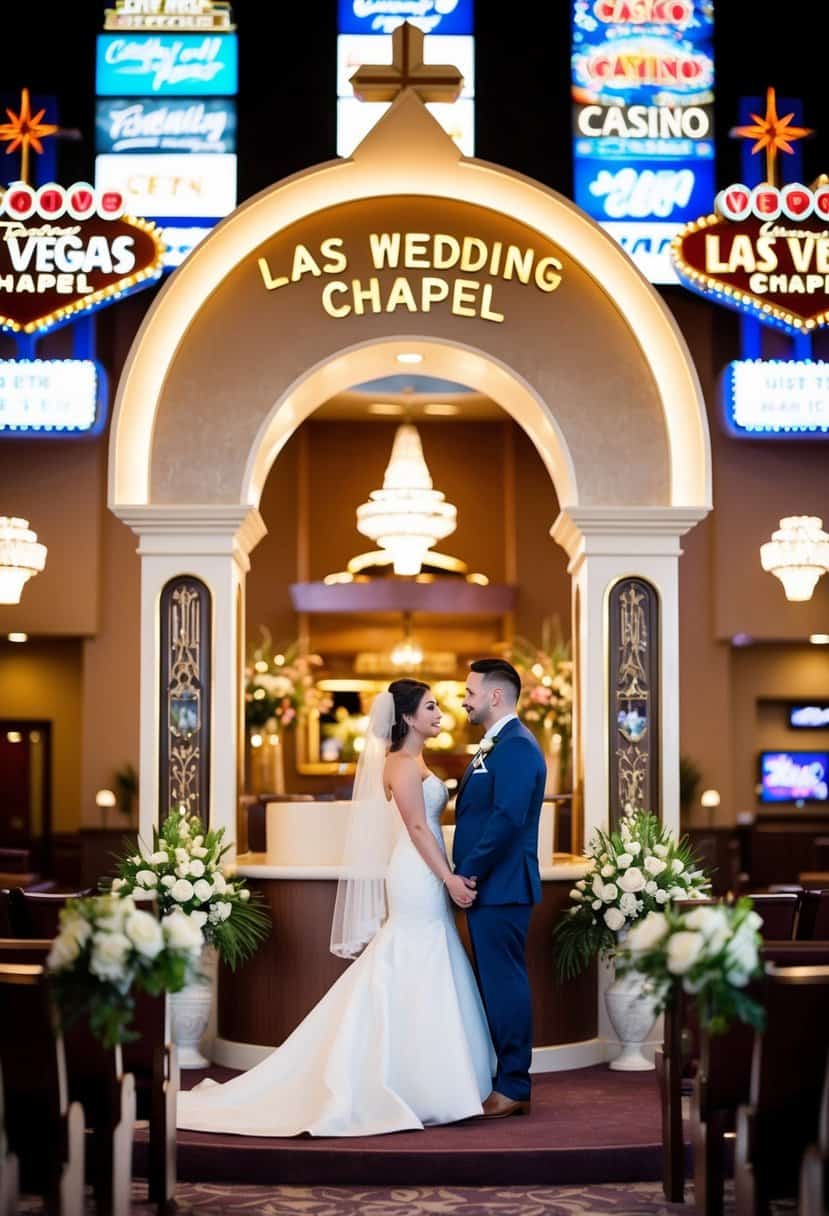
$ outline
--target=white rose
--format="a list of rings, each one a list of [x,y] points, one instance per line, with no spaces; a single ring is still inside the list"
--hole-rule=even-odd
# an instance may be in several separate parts
[[[759,930],[763,923],[763,919],[759,914],[752,910],[747,915],[743,923],[743,925],[753,930]]]
[[[646,884],[644,889],[646,893],[650,895],[654,895],[658,891],[658,886],[656,882],[650,879]]]
[[[241,901],[246,902],[250,899],[250,890],[245,888],[238,892]]]
[[[171,889],[171,895],[177,902],[181,903],[186,902],[193,898],[194,894],[194,889],[192,884],[185,878],[179,878],[174,884]]]
[[[184,862],[175,867],[175,875],[179,878],[186,878],[190,872],[190,862]]]
[[[583,900],[582,892],[574,887],[569,893],[569,898],[574,901],[579,902]]]
[[[129,939],[125,934],[118,932],[94,933],[90,963],[90,970],[101,979],[118,981],[125,979],[124,966],[132,947]]]
[[[636,841],[630,841],[627,847],[627,851],[635,857],[639,855],[642,849],[642,847],[640,843]]]
[[[602,907],[602,902],[600,899],[596,899],[591,903],[592,910],[597,911]]]
[[[668,896],[672,899],[683,899],[687,898],[687,892],[685,888],[677,885],[668,888]]]
[[[223,901],[218,904],[219,912],[219,918],[223,921],[228,919],[232,912],[232,904],[228,901]]]
[[[717,926],[726,922],[726,914],[722,908],[709,905],[693,909],[684,916],[684,924],[692,930],[701,932],[706,939],[711,935]]]
[[[619,885],[623,891],[632,892],[638,892],[644,888],[646,880],[641,870],[637,867],[631,867],[618,879]]]
[[[195,953],[199,953],[203,945],[203,934],[191,917],[183,914],[180,910],[176,910],[164,918],[161,923],[164,935],[170,947],[174,949],[183,949]]]
[[[667,891],[661,889],[656,891],[655,896],[656,901],[660,904],[664,904],[668,902],[669,896]]]
[[[616,899],[618,892],[617,885],[610,883],[603,886],[600,898],[606,903],[609,903]]]
[[[603,877],[607,878],[611,877],[616,873],[615,868],[611,865],[606,865],[602,867],[600,872]]]
[[[141,870],[136,875],[136,883],[145,888],[151,888],[157,886],[157,876],[153,871],[147,870]]]
[[[208,918],[207,912],[199,909],[192,911],[189,915],[189,917],[198,928],[201,931]]]
[[[667,917],[662,913],[652,911],[630,929],[627,939],[626,944],[633,953],[640,953],[648,950],[664,939],[668,931]]]
[[[180,836],[185,838],[189,837],[190,829],[188,824],[185,819],[182,819],[179,825],[179,830]]]
[[[661,858],[665,858],[669,851],[668,847],[663,844],[655,844],[652,850],[655,855]]]
[[[667,946],[667,968],[673,975],[683,975],[692,967],[701,954],[704,944],[704,939],[700,933],[685,931],[680,931],[670,936]]]
[[[681,874],[685,870],[685,866],[683,862],[678,858],[674,858],[671,864],[672,872],[675,874]]]
[[[200,834],[193,838],[193,842],[192,842],[195,847],[199,847],[203,845],[204,837]]]
[[[667,868],[667,863],[657,857],[649,856],[643,862],[644,868],[651,875],[656,876],[662,873]]]
[[[632,864],[633,858],[632,854],[628,852],[624,852],[618,856],[616,860],[618,868],[627,868]]]
[[[177,863],[181,864],[189,862],[190,855],[188,850],[184,848],[179,847],[175,849],[175,858]]]
[[[164,875],[160,881],[162,886],[169,889],[175,884],[176,880],[175,876],[169,875]]]
[[[166,850],[160,850],[151,854],[150,861],[154,864],[165,864],[170,860]]]
[[[217,869],[212,876],[212,880],[217,893],[224,893],[227,889],[227,884],[223,874]]]
[[[194,859],[189,864],[189,874],[194,877],[199,878],[203,876],[205,871],[204,863],[198,859]]]
[[[620,910],[624,913],[626,917],[632,917],[638,909],[639,902],[634,894],[630,893],[623,893],[619,902]]]
[[[80,951],[80,945],[76,937],[62,932],[53,942],[46,961],[47,968],[51,971],[59,971],[70,965],[77,958]]]
[[[737,970],[748,974],[755,970],[758,964],[757,946],[752,936],[739,931],[729,943],[726,952],[726,961],[730,969]]]
[[[617,908],[608,908],[604,913],[604,920],[607,926],[611,931],[615,932],[619,930],[625,925],[626,921],[624,914]]]
[[[195,897],[202,903],[210,899],[214,891],[213,884],[206,879],[202,878],[196,881],[193,885]]]
[[[202,846],[193,847],[191,851],[191,856],[198,858],[205,858],[208,854],[209,850]]]
[[[153,915],[142,911],[136,911],[127,918],[124,926],[125,932],[139,953],[145,957],[151,959],[155,958],[163,947],[163,937],[160,925]]]

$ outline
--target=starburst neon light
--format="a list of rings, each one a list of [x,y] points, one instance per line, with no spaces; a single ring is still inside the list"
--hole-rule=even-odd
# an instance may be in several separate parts
[[[59,129],[57,125],[41,122],[45,113],[45,108],[40,109],[36,114],[32,114],[28,88],[23,87],[19,112],[15,113],[11,108],[5,108],[10,122],[0,125],[0,141],[9,143],[5,154],[10,155],[20,147],[21,153],[20,180],[29,183],[29,152],[30,148],[40,155],[43,151],[42,139],[56,134]]]
[[[780,118],[777,113],[776,90],[772,87],[768,87],[766,97],[766,109],[764,117],[752,113],[753,124],[732,128],[731,135],[736,137],[756,140],[750,152],[754,154],[764,150],[766,155],[766,181],[770,184],[776,184],[776,162],[778,153],[794,154],[793,142],[813,134],[813,130],[808,128],[792,126],[793,112]]]

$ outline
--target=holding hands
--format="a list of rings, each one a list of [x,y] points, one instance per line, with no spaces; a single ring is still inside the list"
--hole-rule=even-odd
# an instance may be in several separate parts
[[[477,897],[476,885],[478,881],[473,877],[468,878],[457,874],[452,874],[443,881],[451,899],[459,908],[467,908],[471,906]]]

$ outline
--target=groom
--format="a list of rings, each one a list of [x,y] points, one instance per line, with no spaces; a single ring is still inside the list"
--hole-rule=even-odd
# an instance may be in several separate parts
[[[470,721],[486,730],[478,751],[461,782],[456,800],[453,869],[477,889],[477,900],[466,912],[477,973],[498,1064],[492,1092],[483,1103],[483,1116],[489,1119],[530,1112],[531,997],[525,959],[525,945],[532,906],[541,899],[537,838],[546,777],[545,759],[533,735],[518,719],[516,708],[521,690],[520,676],[513,666],[501,659],[482,659],[472,663],[467,680],[464,706]]]

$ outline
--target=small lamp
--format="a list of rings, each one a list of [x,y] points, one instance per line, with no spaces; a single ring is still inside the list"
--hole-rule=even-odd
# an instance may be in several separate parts
[[[721,799],[719,791],[715,789],[709,789],[703,791],[700,798],[700,805],[709,810],[709,818],[713,819],[715,809],[721,804]]]
[[[115,793],[109,789],[101,789],[96,792],[95,799],[96,805],[101,808],[103,825],[106,826],[107,818],[107,810],[115,806],[117,802]]]

